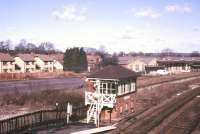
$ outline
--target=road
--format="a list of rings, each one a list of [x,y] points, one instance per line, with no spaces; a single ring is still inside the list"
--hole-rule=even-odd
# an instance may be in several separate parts
[[[56,78],[52,79],[44,79],[30,80],[12,81],[1,81],[0,84],[0,93],[9,93],[19,91],[26,91],[43,90],[58,90],[71,89],[75,89],[81,87],[83,85],[84,81],[79,78]]]

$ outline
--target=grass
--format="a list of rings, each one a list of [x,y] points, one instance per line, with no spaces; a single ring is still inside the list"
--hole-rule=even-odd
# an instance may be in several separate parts
[[[75,106],[79,106],[84,104],[84,98],[83,94],[81,94],[80,90],[76,90],[76,92],[71,92],[52,90],[43,90],[45,91],[40,91],[22,92],[8,93],[1,96],[0,103],[1,106],[10,105],[22,106],[26,105],[30,105],[53,106],[57,103],[61,106],[61,105],[64,106],[68,102]]]

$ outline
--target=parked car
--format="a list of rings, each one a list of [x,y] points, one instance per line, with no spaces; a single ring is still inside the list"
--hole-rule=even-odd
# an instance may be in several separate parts
[[[161,75],[165,75],[169,74],[169,72],[165,70],[157,70],[157,74]]]

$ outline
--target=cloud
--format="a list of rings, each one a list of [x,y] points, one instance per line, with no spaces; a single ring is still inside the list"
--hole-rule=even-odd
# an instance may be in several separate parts
[[[116,35],[117,39],[128,40],[137,39],[139,34],[138,32],[134,31],[134,28],[130,26],[127,26]]]
[[[161,14],[155,11],[151,8],[142,8],[138,9],[132,8],[131,11],[132,14],[133,12],[134,16],[139,17],[144,17],[157,18],[161,16]]]
[[[184,5],[173,4],[171,5],[167,5],[165,8],[166,11],[169,12],[173,12],[184,13],[188,13],[192,12],[192,8],[188,5],[184,4]]]
[[[191,30],[195,32],[200,32],[200,28],[199,27],[195,27]]]
[[[86,18],[85,14],[87,10],[87,8],[82,7],[78,7],[74,5],[66,5],[68,6],[63,6],[65,7],[61,10],[56,10],[52,12],[52,16],[58,19],[69,21],[82,21],[86,20]]]

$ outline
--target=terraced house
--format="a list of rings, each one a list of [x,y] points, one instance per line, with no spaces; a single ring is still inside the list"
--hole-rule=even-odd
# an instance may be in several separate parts
[[[34,55],[32,54],[19,54],[14,58],[15,62],[15,72],[23,72],[21,73],[26,72],[35,72],[36,70],[34,58]]]
[[[14,71],[14,59],[8,54],[0,53],[0,73],[10,73]]]
[[[34,58],[35,62],[36,70],[43,72],[53,72],[54,70],[54,62],[53,58],[49,57],[51,56],[38,54],[37,55],[36,54]]]

